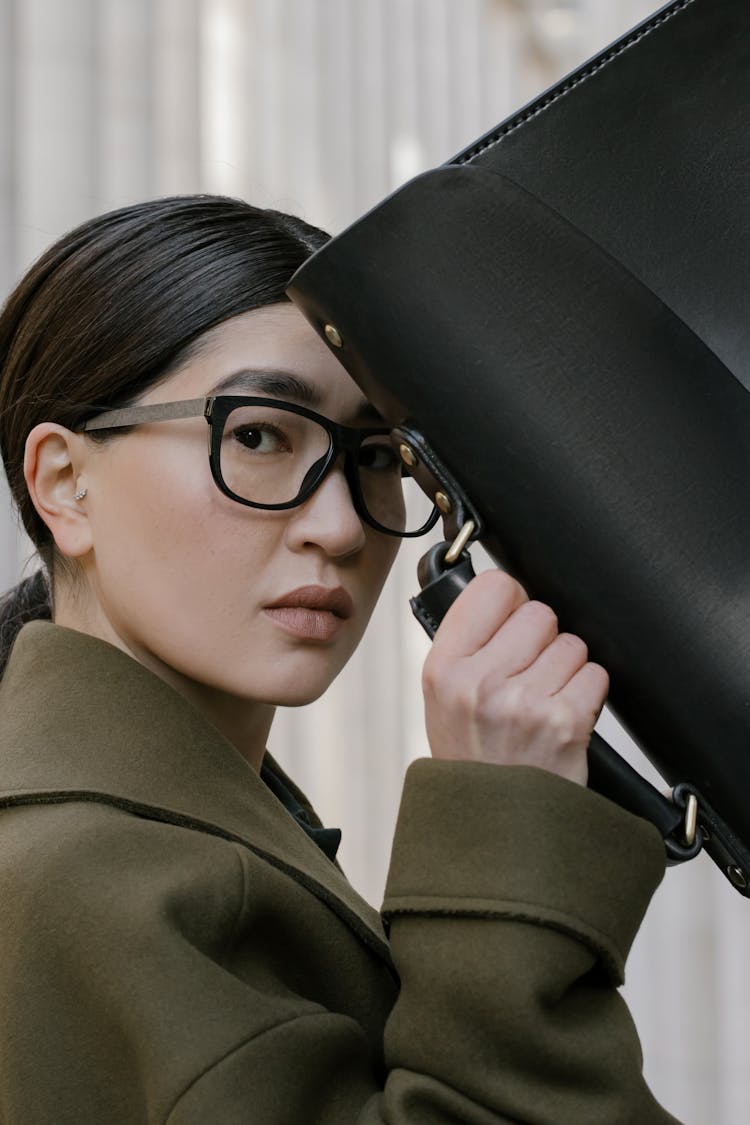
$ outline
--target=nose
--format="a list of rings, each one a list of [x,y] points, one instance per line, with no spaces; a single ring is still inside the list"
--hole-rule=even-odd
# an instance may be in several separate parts
[[[290,548],[297,550],[310,546],[321,547],[329,556],[339,558],[355,554],[364,547],[366,540],[365,528],[354,506],[349,486],[343,470],[342,459],[340,458],[306,502],[291,511],[287,529],[287,537]]]

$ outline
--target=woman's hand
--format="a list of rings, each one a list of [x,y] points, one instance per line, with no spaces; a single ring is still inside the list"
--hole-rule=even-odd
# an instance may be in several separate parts
[[[587,780],[587,745],[608,692],[609,678],[604,668],[589,661],[586,643],[572,634],[558,633],[556,616],[546,604],[530,600],[520,584],[502,571],[492,570],[476,576],[453,604],[439,627],[423,671],[427,735],[434,758],[471,760],[502,764],[537,766],[584,785]]]

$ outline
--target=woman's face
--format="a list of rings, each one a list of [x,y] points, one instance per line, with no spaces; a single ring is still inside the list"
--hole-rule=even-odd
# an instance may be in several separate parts
[[[94,547],[84,561],[104,634],[169,679],[170,670],[197,683],[243,699],[283,705],[301,705],[319,696],[345,664],[360,640],[398,548],[398,540],[370,528],[357,515],[339,462],[305,504],[289,510],[265,511],[244,506],[222,494],[212,479],[207,452],[207,423],[202,416],[142,425],[99,446],[86,439],[87,459],[79,480],[88,489],[85,501]],[[347,425],[373,425],[361,392],[292,304],[281,303],[232,318],[206,334],[196,355],[139,401],[159,403],[210,395],[221,382],[223,394],[253,394],[251,372],[288,373],[309,386],[313,410]],[[334,612],[294,605],[334,590]]]

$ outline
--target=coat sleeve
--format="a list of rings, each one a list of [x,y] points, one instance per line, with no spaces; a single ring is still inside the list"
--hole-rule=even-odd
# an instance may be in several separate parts
[[[385,1024],[386,1070],[377,1067],[363,1027],[353,1014],[321,1003],[282,952],[300,939],[279,929],[261,861],[236,845],[106,808],[15,809],[3,815],[17,820],[4,848],[0,886],[4,904],[12,903],[1,956],[0,1121],[20,1125],[68,1125],[106,1121],[110,1125],[388,1125],[520,1125],[665,1125],[673,1119],[657,1106],[643,1082],[637,1036],[617,990],[628,948],[664,864],[657,832],[598,797],[540,771],[424,761],[409,768],[384,904],[402,990]],[[338,959],[346,956],[336,948],[325,951],[332,974]],[[23,878],[12,883],[6,873],[23,869]],[[308,894],[290,881],[289,894]]]
[[[658,1105],[643,1079],[639,1039],[617,987],[623,982],[625,960],[651,896],[664,873],[664,845],[656,829],[597,794],[551,774],[527,767],[499,768],[486,764],[418,761],[409,769],[398,823],[384,905],[394,959],[401,975],[402,989],[386,1030],[386,1058],[394,1083],[385,1096],[385,1120],[482,1123],[495,1122],[546,1125],[674,1125],[675,1119]]]

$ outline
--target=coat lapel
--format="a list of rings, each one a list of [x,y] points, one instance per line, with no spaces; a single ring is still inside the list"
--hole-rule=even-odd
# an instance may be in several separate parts
[[[306,835],[238,751],[175,690],[125,653],[103,641],[47,622],[34,622],[21,629],[0,687],[0,806],[67,800],[100,800],[136,813],[225,837],[247,847],[302,884],[338,914],[374,952],[391,963],[380,917],[354,890],[341,872]]]

